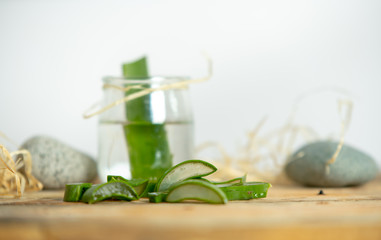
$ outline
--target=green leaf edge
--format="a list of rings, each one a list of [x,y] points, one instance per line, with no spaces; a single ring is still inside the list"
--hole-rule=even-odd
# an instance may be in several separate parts
[[[133,179],[129,180],[121,176],[117,175],[108,175],[107,178],[107,182],[118,181],[122,181],[133,187],[136,193],[138,194],[139,198],[143,196],[146,192],[149,185],[149,181],[150,180],[141,178],[137,179]],[[144,185],[141,192],[138,193],[137,189],[142,185]]]
[[[163,174],[159,179],[157,183],[155,188],[155,192],[159,192],[160,186],[165,177],[172,171],[178,167],[188,163],[195,162],[201,163],[211,168],[213,170],[209,173],[203,174],[190,177],[183,180],[181,181],[185,181],[191,179],[203,177],[211,174],[217,171],[217,168],[212,164],[203,160],[195,159],[190,159],[192,160],[187,160],[180,163],[172,167],[163,173]]]
[[[86,191],[83,195],[81,201],[84,202],[91,204],[101,201],[109,199],[115,198],[119,200],[126,200],[128,201],[140,199],[136,192],[134,188],[130,185],[128,184],[124,181],[111,181],[113,182],[108,182],[101,184],[94,185],[90,188],[86,190]],[[131,192],[133,196],[132,198],[128,197],[125,197],[125,195],[117,194],[113,194],[98,198],[96,200],[92,200],[93,196],[91,195],[100,188],[104,186],[113,183],[120,183],[124,184],[129,187],[129,189]],[[90,200],[86,200],[88,194],[92,194],[89,196]]]
[[[273,186],[269,183],[265,182],[246,182],[244,183],[235,183],[227,184],[215,185],[219,188],[225,193],[229,201],[243,200],[247,200],[259,198],[266,198],[269,188]],[[239,190],[240,187],[245,187],[250,186],[253,185],[261,185],[265,188],[264,191],[257,191],[254,193],[259,193],[259,197],[255,197],[236,199],[229,199],[230,193],[227,192],[229,191],[239,191],[244,192],[247,190]],[[260,195],[262,192],[263,194],[264,195]]]
[[[170,188],[166,197],[164,201],[174,203],[181,202],[187,200],[195,200],[213,204],[225,204],[229,201],[228,200],[225,193],[219,188],[213,184],[207,182],[202,180],[195,179],[191,179],[189,180],[185,180],[178,183],[174,185]],[[198,197],[192,198],[182,198],[178,200],[174,201],[169,201],[167,200],[171,193],[175,190],[182,186],[189,184],[195,184],[201,186],[203,186],[213,191],[219,195],[222,202],[215,202],[205,201],[205,199],[197,198]]]
[[[92,183],[70,183],[65,185],[65,190],[64,194],[63,201],[68,202],[77,202],[81,201],[83,195],[85,191],[92,187]],[[81,192],[77,192],[78,195],[73,197],[73,192],[74,190],[78,190]]]

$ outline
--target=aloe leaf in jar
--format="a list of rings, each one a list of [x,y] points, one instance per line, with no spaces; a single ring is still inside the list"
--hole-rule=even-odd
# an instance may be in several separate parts
[[[174,164],[193,158],[193,119],[188,88],[174,88],[158,91],[154,91],[126,103],[117,105],[101,114],[99,124],[99,143],[98,170],[101,180],[105,181],[108,175],[119,175],[129,178],[153,178],[158,177]],[[179,77],[150,77],[137,74],[133,77],[129,77],[124,67],[125,78],[108,77],[104,78],[105,87],[103,105],[107,105],[134,93],[147,89],[156,88],[164,85],[187,80],[187,78]],[[143,74],[149,72],[143,69]]]

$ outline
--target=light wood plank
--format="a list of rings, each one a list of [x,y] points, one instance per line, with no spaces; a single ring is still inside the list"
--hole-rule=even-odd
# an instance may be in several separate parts
[[[153,204],[144,199],[139,201],[129,202],[108,201],[91,205],[80,203],[67,203],[62,201],[63,191],[44,191],[26,194],[22,199],[0,199],[0,239],[74,239],[80,237],[84,239],[106,239],[110,238],[137,239],[261,239],[265,238],[282,239],[381,239],[381,179],[372,182],[361,187],[347,188],[334,188],[324,189],[325,195],[317,195],[320,188],[308,188],[291,185],[275,185],[269,191],[268,198],[245,201],[236,201],[223,205],[215,205],[196,203],[185,203],[173,204],[165,203]]]

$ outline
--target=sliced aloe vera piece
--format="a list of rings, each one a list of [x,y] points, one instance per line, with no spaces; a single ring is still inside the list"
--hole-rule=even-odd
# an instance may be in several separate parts
[[[224,184],[242,183],[245,183],[246,181],[246,175],[243,175],[245,176],[235,178],[225,181],[219,181],[221,182],[216,181],[212,181],[206,180],[213,184],[219,185]]]
[[[157,203],[164,202],[166,198],[166,197],[168,194],[168,192],[150,192],[146,195],[148,195],[149,201],[149,202],[153,203]]]
[[[199,177],[201,178],[194,178],[197,180],[204,181],[211,184],[215,184],[215,182],[207,179],[205,178]]]
[[[257,198],[263,198],[267,196],[267,192],[271,184],[262,182],[247,182],[242,184],[238,183],[234,184],[227,184],[215,185],[218,187],[225,193],[229,201],[230,200],[245,200]]]
[[[217,169],[215,166],[205,161],[199,160],[188,160],[174,166],[166,171],[160,178],[156,186],[156,192],[162,192],[167,190],[173,185],[184,180],[206,176],[216,171]]]
[[[90,183],[75,183],[71,184],[66,184],[65,189],[65,191],[63,201],[68,202],[76,202],[80,201],[85,191],[91,187],[93,185]]]
[[[129,201],[138,199],[138,196],[134,188],[123,181],[111,181],[113,182],[108,182],[103,184],[97,185],[95,185],[90,188],[84,193],[82,198],[81,200],[90,204],[104,200],[108,199],[112,199],[125,200]]]
[[[192,179],[194,180],[187,180],[179,183],[171,187],[166,198],[166,202],[181,202],[185,200],[196,200],[205,202],[210,203],[218,204],[222,204],[226,203],[228,199],[223,191],[216,186],[205,181]]]
[[[149,198],[148,193],[153,192],[154,192],[156,187],[157,181],[156,177],[148,180],[147,186],[145,190],[142,194],[141,197],[147,198],[148,196]]]
[[[107,176],[107,180],[108,182],[117,181],[123,181],[127,183],[129,185],[133,187],[138,195],[139,196],[141,196],[145,191],[148,185],[148,179],[133,179],[129,180],[122,177],[122,176],[109,175]]]
[[[128,181],[129,180],[121,176],[117,175],[107,175],[107,182],[109,182],[117,180],[117,181],[120,180],[124,181]]]

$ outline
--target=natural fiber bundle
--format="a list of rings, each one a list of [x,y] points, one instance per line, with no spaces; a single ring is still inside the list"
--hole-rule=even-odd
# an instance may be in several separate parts
[[[31,173],[32,169],[32,161],[30,153],[26,150],[21,150],[10,153],[4,146],[0,144],[0,195],[5,195],[17,197],[21,197],[24,191],[37,191],[42,189],[43,187],[42,183],[37,180]]]
[[[214,142],[208,142],[201,145],[196,149],[196,153],[199,158],[207,160],[219,168],[219,172],[210,177],[214,180],[226,180],[247,174],[248,181],[265,181],[274,183],[280,181],[285,181],[283,176],[288,157],[295,151],[295,146],[304,142],[304,144],[315,141],[321,138],[317,132],[310,126],[294,124],[294,120],[296,113],[295,107],[289,118],[284,125],[265,134],[259,134],[267,118],[265,118],[251,131],[248,133],[245,145],[241,146],[236,154],[229,154],[221,144]],[[348,129],[352,113],[353,103],[350,99],[345,100],[341,99],[338,102],[338,112],[340,119],[340,126],[339,143],[335,152],[332,156],[326,163],[326,174],[329,174],[330,165],[335,162],[341,150],[344,143],[344,137]],[[207,156],[209,152],[214,152],[213,156]]]

